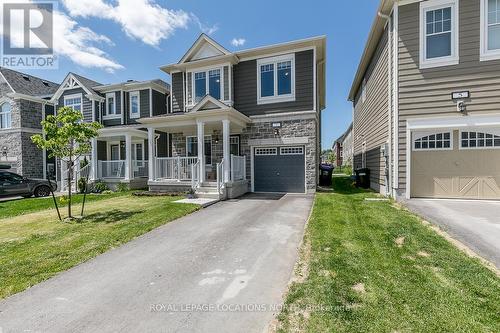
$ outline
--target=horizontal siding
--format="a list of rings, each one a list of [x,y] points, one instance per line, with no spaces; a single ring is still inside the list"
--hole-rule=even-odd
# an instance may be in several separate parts
[[[161,115],[167,113],[167,102],[166,95],[155,90],[152,90],[153,96],[153,116]]]
[[[81,88],[77,88],[73,89],[65,90],[58,100],[58,108],[60,108],[64,106],[64,96],[66,96],[76,94],[82,94],[82,112],[84,117],[84,121],[87,122],[91,122],[93,121],[92,114],[92,102],[84,95],[88,94]]]
[[[234,98],[235,108],[239,111],[249,116],[273,113],[287,111],[306,111],[313,110],[314,104],[313,90],[314,88],[314,52],[310,50],[295,53],[295,92],[296,98],[293,102],[275,103],[260,105],[257,104],[257,61],[255,60],[241,62],[233,67]]]
[[[460,60],[458,65],[419,70],[419,23],[420,11],[418,3],[406,5],[399,7],[399,43],[398,47],[399,75],[399,175],[400,189],[406,189],[406,120],[411,117],[422,117],[430,115],[457,115],[455,102],[451,100],[451,92],[468,90],[471,94],[470,100],[466,101],[468,113],[480,112],[485,113],[492,112],[499,113],[500,107],[500,60],[479,62],[480,54],[480,1],[474,0],[460,0],[459,5],[459,50]]]
[[[362,142],[366,140],[366,166],[371,170],[371,181],[376,189],[385,184],[384,174],[385,164],[384,158],[380,152],[380,148],[388,141],[389,131],[389,116],[388,107],[389,103],[388,88],[388,34],[387,30],[380,41],[372,61],[365,74],[366,84],[366,99],[364,103],[361,100],[361,86],[356,99],[355,104],[353,130],[354,128],[354,164],[355,168],[361,167]]]
[[[172,112],[183,112],[184,108],[184,98],[183,89],[184,91],[183,82],[183,73],[173,73],[172,76]]]

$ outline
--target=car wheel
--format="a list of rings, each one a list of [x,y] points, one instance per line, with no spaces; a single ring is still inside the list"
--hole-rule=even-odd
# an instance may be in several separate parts
[[[50,195],[50,188],[47,186],[40,186],[36,188],[34,192],[35,197],[46,197]]]

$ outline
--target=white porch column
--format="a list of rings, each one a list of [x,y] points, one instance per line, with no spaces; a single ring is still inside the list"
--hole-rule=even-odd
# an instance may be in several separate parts
[[[155,158],[155,132],[154,128],[148,128],[148,175],[149,181],[152,181],[156,179],[155,170],[156,161]]]
[[[205,180],[205,149],[204,140],[204,123],[200,121],[197,121],[197,134],[198,154],[198,158],[200,165],[200,169],[199,167],[200,172],[199,179],[200,183],[203,183]]]
[[[126,134],[125,137],[125,152],[126,157],[125,162],[125,180],[129,180],[133,178],[132,154],[132,139],[130,134]]]
[[[91,174],[90,181],[94,181],[99,178],[98,177],[98,163],[97,144],[97,140],[98,139],[94,138],[91,141],[92,150],[91,151]]]
[[[230,122],[228,119],[224,119],[223,121],[222,119],[223,127],[223,163],[224,171],[223,178],[225,183],[229,182],[230,180],[230,146]]]

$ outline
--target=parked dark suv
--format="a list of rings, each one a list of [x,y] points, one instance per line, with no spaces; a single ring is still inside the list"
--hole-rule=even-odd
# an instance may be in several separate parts
[[[50,195],[50,188],[48,180],[33,179],[29,179],[14,173],[0,169],[0,197],[11,196],[21,196],[27,198],[32,196],[39,197],[45,197]],[[54,190],[56,190],[56,186],[54,182],[50,182]]]

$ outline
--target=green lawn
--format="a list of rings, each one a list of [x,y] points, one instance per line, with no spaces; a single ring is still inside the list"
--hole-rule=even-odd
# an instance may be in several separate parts
[[[482,265],[479,260],[468,257],[409,212],[398,208],[393,202],[365,201],[366,197],[373,198],[375,194],[353,189],[347,177],[334,177],[334,193],[318,193],[306,234],[305,242],[297,272],[303,272],[305,277],[292,285],[286,299],[286,309],[279,315],[280,331],[315,332],[500,332],[500,278]]]
[[[0,219],[29,213],[47,209],[55,209],[54,206],[52,197],[45,197],[43,198],[34,198],[14,200],[4,202],[0,202]],[[86,202],[97,201],[131,194],[128,192],[115,192],[108,194],[88,194],[86,197]],[[72,203],[78,204],[82,202],[83,198],[83,194],[77,194],[72,196]],[[61,210],[61,215],[65,216],[67,210],[62,207],[68,206],[60,201],[60,197],[55,197]],[[74,210],[74,215],[79,215],[79,211]]]
[[[115,247],[170,221],[178,218],[196,210],[199,206],[173,203],[179,197],[136,197],[128,193],[100,197],[88,203],[85,218],[79,222],[58,222],[55,210],[48,209],[8,218],[0,219],[0,299],[16,293]],[[23,207],[25,200],[13,202],[9,207],[14,211],[13,205],[17,202]],[[74,211],[79,213],[80,205],[74,205]],[[18,212],[26,211],[20,208]]]

